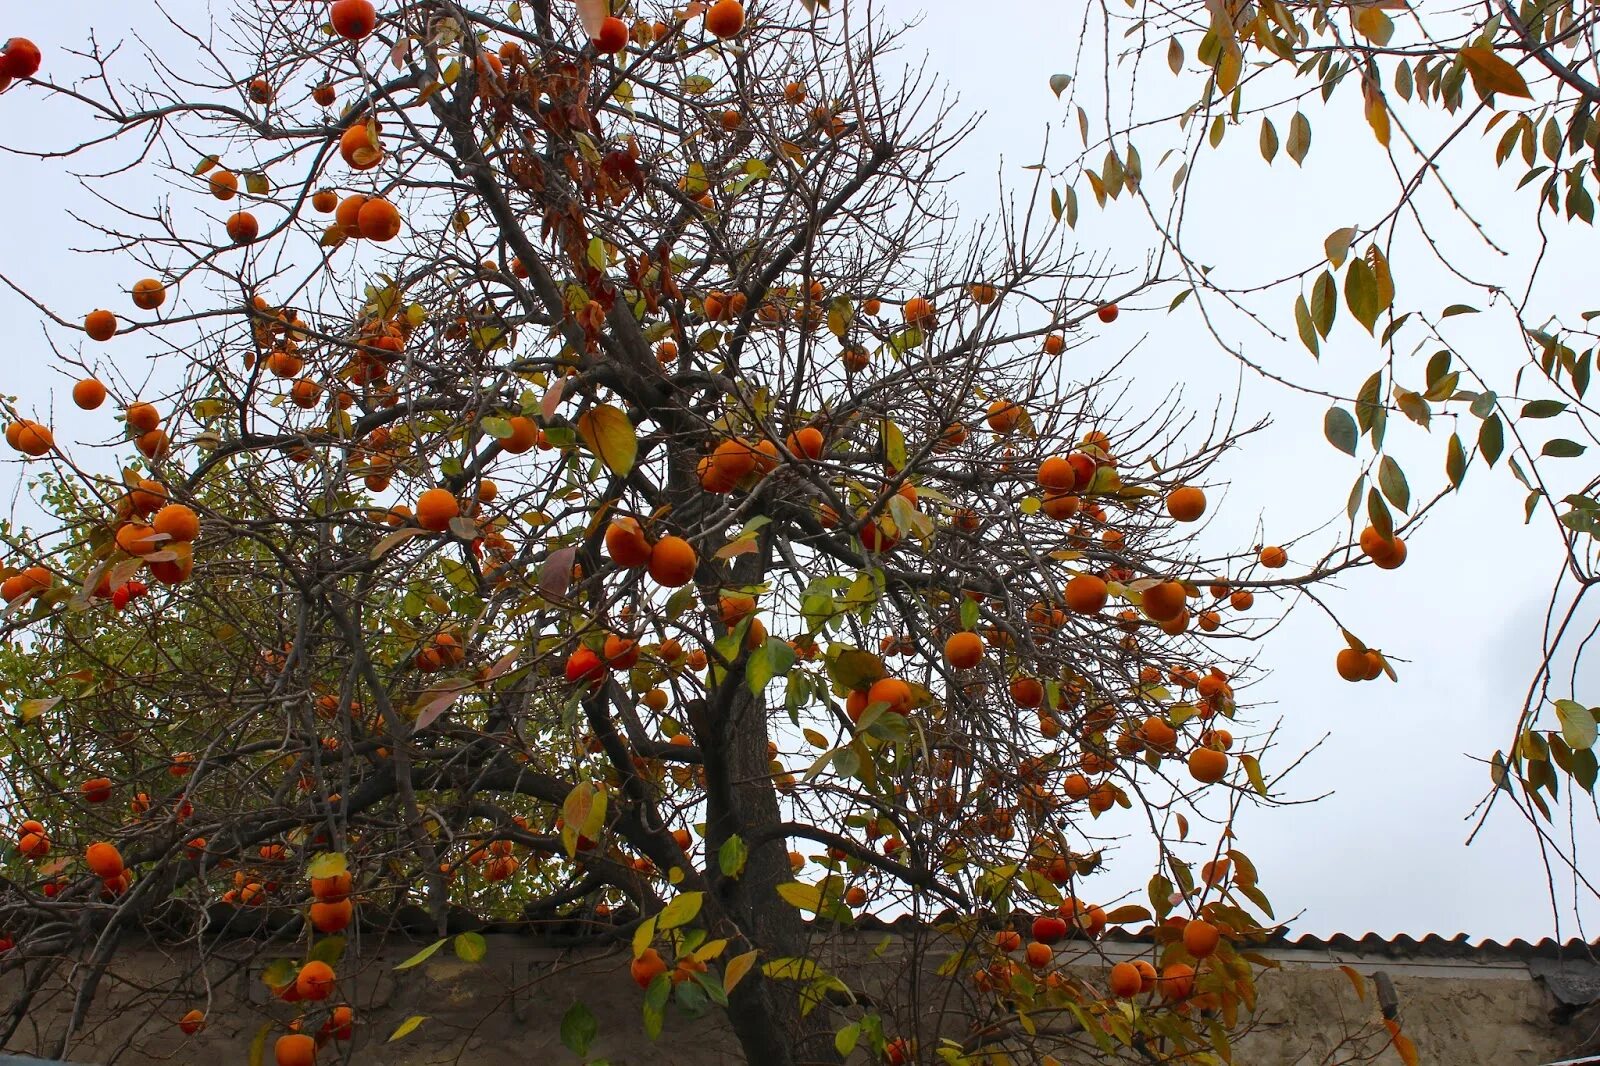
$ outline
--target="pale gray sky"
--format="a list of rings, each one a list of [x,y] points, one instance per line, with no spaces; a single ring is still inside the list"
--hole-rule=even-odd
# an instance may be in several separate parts
[[[1273,673],[1253,690],[1259,722],[1282,720],[1281,757],[1329,738],[1290,780],[1294,795],[1333,794],[1318,804],[1245,814],[1239,831],[1282,918],[1303,910],[1295,932],[1407,932],[1538,938],[1555,927],[1532,831],[1506,808],[1469,850],[1465,817],[1488,783],[1486,769],[1468,759],[1506,745],[1536,655],[1544,598],[1558,562],[1556,539],[1539,517],[1530,531],[1521,525],[1521,491],[1504,472],[1473,469],[1464,492],[1413,538],[1408,564],[1396,572],[1359,571],[1329,598],[1350,629],[1398,659],[1402,683],[1347,684],[1332,672],[1341,637],[1323,615],[1301,608],[1267,642],[1261,659]],[[966,213],[976,218],[993,204],[997,176],[1015,182],[1064,108],[1045,83],[1076,50],[1083,0],[1014,0],[1000,5],[948,0],[882,0],[879,10],[892,19],[926,13],[907,47],[925,51],[966,108],[988,116],[956,158],[965,175],[955,186]],[[1327,231],[1360,221],[1379,202],[1363,172],[1386,173],[1352,98],[1341,92],[1326,117],[1314,112],[1315,138],[1306,170],[1260,160],[1254,123],[1230,134],[1194,198],[1213,207],[1193,220],[1196,246],[1213,249],[1222,270],[1249,263],[1252,277],[1274,276],[1315,256]],[[1225,464],[1232,484],[1207,535],[1218,550],[1253,542],[1258,521],[1271,543],[1339,517],[1358,464],[1321,441],[1322,400],[1245,378],[1241,422],[1269,413],[1276,424]],[[0,267],[71,319],[97,306],[122,307],[131,275],[120,257],[74,255],[69,249],[94,243],[70,212],[105,218],[106,208],[78,187],[61,163],[9,158],[0,163],[0,202],[9,204]],[[1240,370],[1203,332],[1191,306],[1167,316],[1168,290],[1147,314],[1127,314],[1072,356],[1091,374],[1141,342],[1128,370],[1152,405],[1180,381],[1192,406],[1204,410],[1233,394]],[[12,5],[0,30],[41,44],[47,76],[82,74],[82,61],[62,54],[92,26],[104,46],[137,28],[158,42],[170,39],[147,0],[77,0],[67,21],[46,5]],[[0,315],[8,323],[5,392],[52,413],[60,439],[106,438],[105,417],[73,410],[34,310],[9,291],[0,291]],[[1342,321],[1317,366],[1297,343],[1279,345],[1249,334],[1250,356],[1314,385],[1350,394],[1376,363],[1377,351],[1364,334]],[[54,148],[86,121],[80,112],[26,87],[0,97],[0,142]],[[1138,269],[1148,242],[1148,225],[1126,200],[1101,213],[1085,194],[1079,237],[1085,250],[1113,249],[1121,264]],[[1395,419],[1390,432],[1419,496],[1442,480],[1445,431],[1428,436]],[[1480,207],[1506,197],[1517,176],[1488,167],[1488,147],[1471,139],[1452,156],[1474,177],[1463,188]],[[1394,256],[1402,297],[1438,310],[1459,296],[1410,253]],[[1489,359],[1515,342],[1504,320],[1454,319],[1473,357]],[[1134,835],[1101,886],[1107,895],[1149,876],[1148,846]],[[1517,254],[1490,267],[1501,280],[1513,281],[1529,214],[1519,206],[1499,234]],[[1159,63],[1140,77],[1151,104],[1181,105],[1171,75]],[[107,189],[125,202],[145,204],[166,191],[146,177],[128,176]],[[136,380],[149,347],[128,344],[89,353],[116,356],[121,374]],[[1572,270],[1565,291],[1551,290],[1552,307],[1577,307],[1579,270]],[[1264,305],[1292,336],[1292,291]],[[166,9],[198,19],[227,5],[175,0]],[[1141,144],[1147,183],[1165,187],[1171,169],[1153,172],[1158,152]],[[1311,559],[1333,542],[1338,526],[1316,535],[1293,559]],[[1075,124],[1055,131],[1056,161],[1076,142]],[[0,466],[0,491],[15,492],[21,468]],[[56,344],[76,349],[82,334],[52,329]],[[1554,253],[1580,264],[1576,234]],[[134,47],[125,60],[132,78],[145,76]],[[1461,253],[1482,260],[1481,250],[1462,242]]]

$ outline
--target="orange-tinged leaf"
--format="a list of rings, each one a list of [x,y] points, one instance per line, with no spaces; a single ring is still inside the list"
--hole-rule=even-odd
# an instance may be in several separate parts
[[[1394,1037],[1394,1047],[1405,1066],[1419,1066],[1419,1057],[1415,1046],[1408,1036],[1402,1033],[1396,1033]]]
[[[1346,975],[1360,1000],[1365,1001],[1366,993],[1366,981],[1358,972],[1348,965],[1342,965],[1338,968]]]
[[[724,968],[723,984],[725,993],[730,993],[737,984],[746,976],[757,960],[759,952],[755,949],[728,960]]]
[[[1142,906],[1129,904],[1116,908],[1106,914],[1105,918],[1107,925],[1120,925],[1143,921],[1147,922],[1153,920],[1150,911]]]
[[[1532,99],[1525,80],[1512,64],[1495,53],[1491,48],[1483,46],[1472,46],[1461,49],[1460,55],[1481,97],[1496,93]]]

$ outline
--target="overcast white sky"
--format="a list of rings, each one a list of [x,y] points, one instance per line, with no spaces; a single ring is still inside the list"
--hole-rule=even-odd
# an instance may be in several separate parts
[[[1297,752],[1330,737],[1290,781],[1294,795],[1333,794],[1316,804],[1246,814],[1240,824],[1241,846],[1254,858],[1281,918],[1303,910],[1294,932],[1468,933],[1476,937],[1543,937],[1555,929],[1543,869],[1528,826],[1515,816],[1497,816],[1472,848],[1464,848],[1468,812],[1487,786],[1487,771],[1472,760],[1505,745],[1538,650],[1543,601],[1558,561],[1549,529],[1521,525],[1521,492],[1504,473],[1473,470],[1466,493],[1412,540],[1409,562],[1398,572],[1361,571],[1330,599],[1351,629],[1401,662],[1401,683],[1346,684],[1331,669],[1341,638],[1324,616],[1298,609],[1268,643],[1262,659],[1274,672],[1254,690],[1264,720],[1283,719],[1282,752]],[[1047,127],[1065,113],[1045,82],[1076,49],[1083,0],[1019,0],[987,5],[937,0],[882,0],[879,9],[894,19],[927,13],[907,45],[925,51],[968,109],[988,116],[956,158],[966,174],[955,187],[969,216],[982,215],[993,202],[997,177],[1020,181]],[[1361,174],[1385,172],[1351,98],[1340,95],[1332,105],[1347,121],[1315,119],[1314,145],[1306,171],[1261,162],[1254,124],[1232,134],[1196,195],[1215,207],[1198,220],[1197,235],[1224,265],[1259,264],[1261,277],[1314,256],[1329,230],[1360,221],[1375,203]],[[1270,413],[1276,423],[1225,466],[1232,486],[1209,533],[1218,549],[1253,542],[1259,521],[1270,543],[1319,526],[1339,514],[1358,465],[1321,441],[1322,402],[1247,378],[1243,383],[1242,422]],[[0,266],[70,317],[98,306],[121,307],[129,277],[114,256],[77,256],[67,250],[93,241],[68,213],[104,211],[57,164],[0,157],[0,203],[8,204]],[[1141,341],[1130,367],[1142,395],[1156,403],[1174,382],[1186,382],[1188,402],[1203,411],[1234,394],[1239,366],[1216,348],[1189,309],[1167,316],[1168,291],[1148,314],[1128,314],[1074,356],[1090,374]],[[81,62],[61,54],[93,26],[103,45],[154,25],[153,4],[143,0],[75,0],[70,21],[45,4],[9,5],[0,34],[28,36],[44,48],[46,74],[82,73]],[[73,410],[32,308],[0,290],[0,321],[7,323],[4,392],[45,409],[53,398],[58,437],[101,439],[105,423]],[[1345,322],[1316,366],[1301,347],[1252,341],[1251,356],[1313,384],[1350,394],[1375,365],[1375,347]],[[63,143],[55,124],[73,115],[27,88],[0,96],[0,142],[45,147]],[[1125,202],[1101,214],[1086,195],[1080,237],[1085,250],[1115,248],[1124,265],[1138,267],[1148,240],[1147,226]],[[1442,476],[1445,435],[1391,425],[1418,495]],[[1454,157],[1476,176],[1465,188],[1482,205],[1508,193],[1516,178],[1485,167],[1489,147],[1470,142]],[[1403,298],[1439,309],[1459,297],[1436,274],[1411,274],[1412,261],[1395,257]],[[1469,318],[1463,329],[1483,357],[1515,338]],[[1159,64],[1147,74],[1151,100],[1172,97],[1173,80]],[[1552,306],[1577,307],[1576,284],[1587,268],[1567,272],[1573,292],[1550,292]],[[1133,879],[1148,876],[1147,856],[1135,850],[1118,860]],[[1292,333],[1291,292],[1271,304],[1278,327]],[[9,462],[0,469],[0,491],[10,500],[21,469]],[[154,198],[162,190],[131,177],[117,192]],[[1502,235],[1513,247],[1528,217],[1519,207]],[[208,4],[175,0],[166,8],[204,18]],[[1330,530],[1294,557],[1313,558],[1333,542]],[[1579,260],[1582,233],[1555,253]],[[1515,257],[1490,269],[1517,278]],[[1141,146],[1149,184],[1153,166],[1157,153]],[[78,337],[58,331],[57,341],[75,347]]]

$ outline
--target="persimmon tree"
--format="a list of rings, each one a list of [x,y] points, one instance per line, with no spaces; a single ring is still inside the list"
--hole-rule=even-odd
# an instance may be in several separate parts
[[[1592,468],[1576,462],[1596,442],[1596,413],[1587,395],[1595,356],[1594,311],[1563,289],[1593,219],[1600,70],[1594,11],[1572,3],[1409,4],[1400,0],[1332,6],[1265,3],[1087,4],[1073,66],[1050,80],[1079,144],[1053,161],[1052,210],[1074,224],[1092,202],[1146,228],[1157,277],[1125,285],[1126,304],[1182,313],[1255,376],[1329,402],[1323,429],[1328,443],[1362,462],[1346,499],[1350,522],[1405,533],[1476,471],[1513,478],[1525,494],[1522,516],[1550,529],[1552,580],[1541,656],[1503,752],[1481,753],[1495,783],[1489,798],[1508,800],[1534,824],[1552,863],[1567,866],[1582,896],[1593,893],[1570,852],[1545,833],[1564,778],[1582,793],[1594,791],[1597,714],[1577,677],[1592,625],[1597,498]],[[1287,172],[1264,185],[1305,217],[1326,219],[1325,241],[1275,256],[1219,256],[1194,223],[1216,209],[1240,210],[1232,182],[1217,181],[1213,168],[1243,152]],[[1341,364],[1367,359],[1353,391],[1332,390],[1314,361],[1336,352]],[[1413,487],[1405,469],[1424,433],[1439,471]],[[1332,194],[1299,195],[1307,175],[1331,179]]]
[[[7,146],[15,155],[125,151],[122,169],[172,183],[169,201],[98,224],[129,285],[80,309],[35,302],[79,408],[104,412],[107,441],[75,445],[51,426],[42,396],[7,403],[8,437],[31,492],[6,531],[4,694],[10,702],[3,971],[18,975],[7,1040],[59,972],[77,972],[54,1052],[69,1052],[121,947],[149,934],[208,946],[229,930],[258,937],[252,968],[283,1000],[254,1050],[289,1066],[403,1034],[367,1033],[351,990],[364,938],[411,931],[480,959],[483,922],[580,924],[630,954],[649,1033],[672,1011],[722,1010],[750,1061],[775,1064],[868,1054],[893,1062],[1224,1054],[1255,1001],[1249,945],[1274,929],[1271,905],[1230,828],[1239,803],[1273,803],[1271,727],[1234,723],[1254,646],[1236,620],[1276,578],[1282,551],[1205,547],[1208,469],[1247,432],[1165,408],[1128,412],[1114,374],[1084,380],[1067,329],[1115,317],[1061,223],[1009,206],[986,224],[961,223],[941,194],[941,166],[962,135],[929,82],[894,65],[899,34],[860,12],[728,1],[609,14],[602,3],[236,4],[211,38],[185,30],[193,69],[168,55],[161,84],[126,84],[108,49],[13,66],[10,93],[55,93],[110,137]],[[864,912],[911,915],[943,982],[904,1001],[857,996],[829,939]],[[1100,967],[1094,941],[1107,924],[1156,922],[1149,959]],[[151,1021],[203,1030],[208,1003],[178,985],[144,990]],[[1111,841],[1141,892],[1095,887]],[[1350,670],[1371,678],[1387,667],[1380,652],[1351,648]],[[28,294],[27,269],[8,261],[5,282]],[[1069,938],[1082,967],[1057,964]]]

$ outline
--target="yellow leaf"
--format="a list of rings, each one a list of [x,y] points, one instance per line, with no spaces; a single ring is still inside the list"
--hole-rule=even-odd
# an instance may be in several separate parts
[[[586,444],[606,468],[619,475],[626,475],[632,468],[637,455],[638,444],[635,429],[622,411],[607,403],[586,410],[577,420],[577,429]]]
[[[1367,83],[1364,87],[1365,111],[1367,120],[1378,142],[1385,147],[1389,146],[1390,136],[1390,121],[1388,111],[1381,91]]]
[[[749,971],[753,966],[759,954],[758,950],[752,950],[729,960],[724,969],[723,985],[725,994],[730,993]]]
[[[417,1029],[427,1017],[422,1015],[414,1015],[409,1017],[399,1025],[387,1040],[391,1042],[401,1039]]]
[[[636,929],[632,942],[633,958],[640,958],[653,942],[655,936],[656,920],[653,916],[648,918]]]
[[[699,914],[703,901],[703,892],[694,891],[680,894],[667,904],[659,914],[657,924],[664,931],[682,926],[693,920]]]
[[[710,941],[692,953],[694,959],[704,962],[717,958],[726,948],[728,943],[727,939],[723,938]]]
[[[323,853],[316,856],[307,867],[307,878],[312,879],[320,879],[334,877],[347,871],[348,865],[346,856],[342,853]]]

